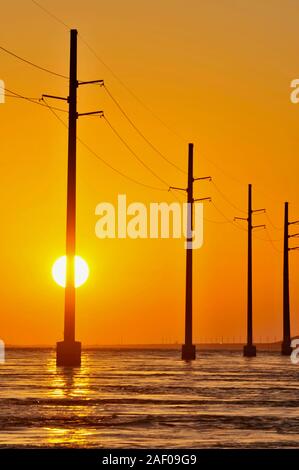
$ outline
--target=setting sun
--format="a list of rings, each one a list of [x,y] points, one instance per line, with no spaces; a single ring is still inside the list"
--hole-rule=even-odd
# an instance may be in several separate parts
[[[79,287],[85,283],[89,275],[89,269],[87,264],[85,260],[79,256],[75,256],[75,288]],[[62,287],[65,287],[66,283],[66,256],[62,256],[56,260],[53,266],[52,271],[52,276],[56,283]]]

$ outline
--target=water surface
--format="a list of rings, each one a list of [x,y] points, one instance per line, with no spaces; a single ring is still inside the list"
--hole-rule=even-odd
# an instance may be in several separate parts
[[[181,362],[179,350],[87,350],[83,352],[82,367],[77,369],[55,368],[55,350],[14,349],[7,351],[6,363],[0,366],[0,446],[32,447],[45,446],[124,448],[148,448],[261,447],[265,448],[284,447],[299,447],[299,365],[292,365],[288,357],[282,357],[277,353],[261,353],[255,359],[244,359],[239,352],[203,352],[198,354],[198,359],[191,363]]]

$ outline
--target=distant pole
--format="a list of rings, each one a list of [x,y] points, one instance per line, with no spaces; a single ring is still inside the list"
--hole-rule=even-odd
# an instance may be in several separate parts
[[[247,289],[247,345],[244,346],[244,356],[251,357],[256,356],[256,348],[253,344],[253,336],[252,313],[252,187],[249,183],[248,190],[248,266]]]
[[[192,143],[189,143],[188,150],[188,177],[187,198],[188,206],[187,229],[187,240],[191,246],[186,249],[186,288],[185,311],[185,343],[182,347],[182,360],[195,360],[196,356],[196,348],[192,341],[192,280],[193,258],[192,240],[193,218],[193,184],[194,180],[193,175],[193,151],[194,147]]]
[[[70,62],[69,95],[68,99],[69,107],[69,121],[68,144],[68,162],[67,185],[67,213],[66,236],[66,277],[65,300],[64,331],[64,341],[57,343],[57,365],[70,366],[79,366],[81,363],[81,343],[75,341],[75,264],[76,242],[76,150],[77,128],[77,89],[78,85],[77,76],[77,30],[71,30],[70,51]]]
[[[290,313],[289,290],[289,231],[288,208],[288,202],[285,202],[284,207],[284,239],[283,262],[283,339],[281,347],[281,355],[290,355],[292,351],[291,344],[290,319]]]
[[[185,310],[185,342],[182,346],[182,359],[188,361],[196,359],[196,348],[192,341],[192,274],[192,257],[193,248],[192,243],[193,221],[193,208],[194,202],[210,200],[212,199],[208,197],[194,199],[193,194],[193,184],[195,181],[206,180],[212,181],[211,176],[194,178],[193,173],[193,153],[194,147],[193,143],[188,143],[188,185],[187,189],[185,188],[170,186],[171,189],[187,192],[187,201],[188,205],[187,218],[187,232],[186,265],[186,287]]]
[[[252,227],[252,186],[250,183],[248,186],[248,250],[248,263],[247,286],[247,343],[244,347],[243,354],[246,357],[252,357],[256,356],[256,348],[253,344],[253,336],[252,313]]]
[[[252,186],[250,183],[248,186],[248,214],[247,218],[235,217],[235,220],[243,220],[247,221],[248,225],[248,257],[247,264],[248,262],[247,285],[247,343],[244,347],[243,352],[244,357],[252,357],[256,356],[256,348],[253,344],[253,326],[252,303],[252,232],[254,228],[265,228],[265,225],[260,225],[252,226],[252,217],[253,213],[265,212],[265,209],[260,209],[252,210]]]
[[[290,355],[292,351],[291,344],[290,346],[291,340],[290,315],[289,286],[289,252],[295,250],[299,250],[299,246],[289,247],[289,238],[299,238],[299,233],[289,234],[289,225],[299,225],[299,219],[291,222],[289,221],[288,206],[288,202],[285,202],[284,221],[284,239],[283,262],[283,338],[281,347],[281,351],[282,355]]]

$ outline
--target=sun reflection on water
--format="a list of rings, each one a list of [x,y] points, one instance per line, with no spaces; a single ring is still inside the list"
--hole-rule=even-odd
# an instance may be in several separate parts
[[[77,428],[78,429],[70,428],[45,428],[48,434],[47,439],[47,444],[51,446],[58,446],[62,445],[65,447],[83,447],[87,445],[90,441],[90,436],[94,435],[94,431],[92,430]]]
[[[87,353],[82,354],[82,360],[81,367],[76,368],[68,367],[57,367],[55,357],[50,358],[47,365],[47,371],[51,378],[50,388],[52,397],[59,398],[70,398],[75,397],[86,398],[89,392],[90,376],[90,367]]]
[[[55,426],[51,427],[47,426],[45,429],[47,436],[47,443],[50,445],[83,446],[88,443],[88,438],[94,432],[84,427],[74,427],[74,422],[78,421],[78,424],[83,418],[88,418],[89,408],[85,406],[84,401],[88,400],[90,392],[89,386],[90,384],[90,369],[88,353],[83,353],[81,367],[77,368],[65,367],[57,367],[55,355],[48,360],[47,367],[47,371],[50,377],[49,390],[49,398],[57,400],[56,409],[58,413],[63,415],[64,421],[61,427]],[[68,427],[68,420],[73,422],[72,427]]]

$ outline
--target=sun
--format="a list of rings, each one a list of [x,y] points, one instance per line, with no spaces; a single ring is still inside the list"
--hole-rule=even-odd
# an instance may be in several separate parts
[[[75,258],[75,288],[79,287],[85,283],[89,275],[89,268],[85,260],[81,257],[76,255]],[[55,282],[62,287],[66,287],[66,256],[62,256],[56,260],[52,268],[52,275]]]

